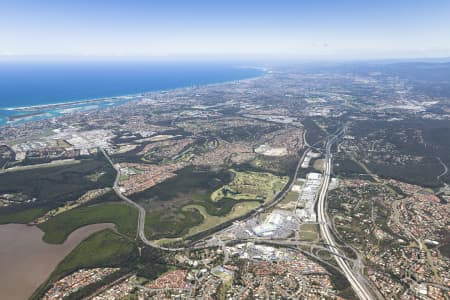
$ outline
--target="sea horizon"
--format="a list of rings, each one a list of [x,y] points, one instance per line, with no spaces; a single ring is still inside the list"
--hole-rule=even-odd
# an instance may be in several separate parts
[[[97,62],[67,63],[0,63],[0,125],[20,123],[53,117],[69,113],[69,109],[77,111],[88,109],[101,108],[105,106],[118,105],[131,100],[126,97],[132,98],[146,93],[167,91],[176,89],[235,81],[261,76],[264,72],[262,68],[237,66],[232,64],[218,63],[204,63],[199,65],[192,63],[177,63]],[[26,115],[40,110],[41,114]]]

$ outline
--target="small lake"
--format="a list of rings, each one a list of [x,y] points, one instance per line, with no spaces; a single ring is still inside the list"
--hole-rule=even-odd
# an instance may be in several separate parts
[[[103,223],[84,226],[71,233],[67,240],[62,244],[48,244],[42,241],[44,233],[38,227],[21,224],[12,224],[0,225],[0,297],[7,297],[3,299],[13,300],[28,299],[37,287],[39,287],[48,277],[62,259],[67,255],[84,239],[93,233],[108,228],[114,228],[114,224],[108,223]]]

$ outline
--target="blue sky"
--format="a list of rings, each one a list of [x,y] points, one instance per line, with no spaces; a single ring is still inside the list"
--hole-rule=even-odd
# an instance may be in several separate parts
[[[386,58],[450,56],[450,1],[446,0],[348,0],[244,1],[226,0],[222,1],[170,0],[160,1],[76,0],[72,1],[30,0],[0,0],[0,56],[18,57],[25,56],[93,56],[178,57],[265,57],[328,58]]]

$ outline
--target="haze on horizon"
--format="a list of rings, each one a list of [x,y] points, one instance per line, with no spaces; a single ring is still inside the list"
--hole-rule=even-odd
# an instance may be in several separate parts
[[[142,1],[96,0],[63,1],[49,0],[36,1],[26,0],[8,1],[0,0],[0,58],[19,59],[30,57],[152,57],[160,58],[187,57],[207,58],[212,57],[249,57],[342,59],[357,58],[411,58],[450,57],[450,1],[442,0],[431,1],[409,0],[390,1],[386,0],[370,1],[345,0],[291,1],[206,1],[192,0]]]

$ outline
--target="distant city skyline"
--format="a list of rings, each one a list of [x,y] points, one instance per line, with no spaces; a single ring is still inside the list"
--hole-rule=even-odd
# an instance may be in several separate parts
[[[353,0],[331,1],[320,0],[316,1],[140,1],[99,0],[95,1],[56,1],[52,0],[34,1],[27,0],[9,1],[0,1],[0,58],[49,57],[144,57],[163,59],[178,57],[206,59],[211,58],[231,58],[364,59],[450,57],[450,1],[404,1],[357,1]]]

